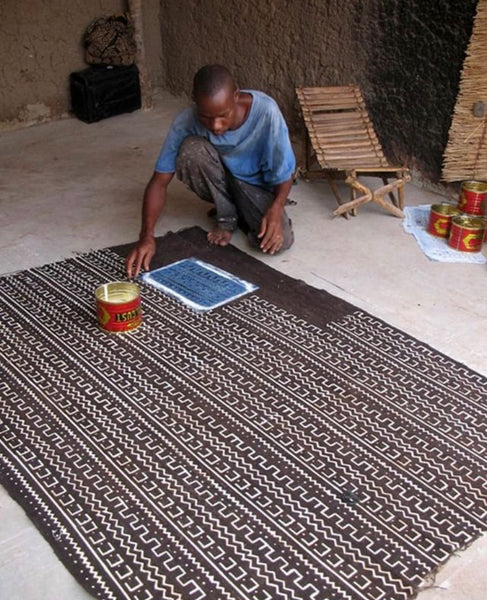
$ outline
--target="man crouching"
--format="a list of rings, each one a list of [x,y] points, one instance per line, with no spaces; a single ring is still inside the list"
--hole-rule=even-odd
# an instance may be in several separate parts
[[[155,165],[155,169],[144,196],[141,234],[138,242],[127,258],[126,265],[128,277],[137,276],[142,266],[149,271],[150,261],[155,252],[154,228],[165,204],[167,188],[174,174],[201,198],[214,204],[216,225],[207,235],[209,244],[224,246],[228,244],[235,229],[239,227],[246,233],[251,245],[271,254],[290,248],[294,240],[291,224],[284,208],[292,183],[295,161],[285,121],[275,101],[262,92],[253,90],[239,90],[227,68],[221,65],[206,65],[196,73],[193,83],[193,106],[182,111],[174,120]]]

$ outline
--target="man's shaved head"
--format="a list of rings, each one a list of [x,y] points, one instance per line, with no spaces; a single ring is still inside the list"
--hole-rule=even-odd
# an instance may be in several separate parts
[[[202,97],[209,97],[214,96],[222,90],[226,90],[232,93],[236,91],[237,87],[231,74],[225,66],[216,64],[202,66],[194,76],[193,85],[193,97],[195,100]]]

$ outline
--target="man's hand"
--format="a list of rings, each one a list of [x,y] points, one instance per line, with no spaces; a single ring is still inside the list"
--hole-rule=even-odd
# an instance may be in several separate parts
[[[129,279],[134,278],[138,276],[142,266],[147,272],[150,268],[150,262],[156,251],[156,247],[155,238],[152,236],[146,236],[138,242],[132,251],[131,251],[126,260],[126,272]]]
[[[261,241],[260,247],[263,252],[273,254],[277,252],[281,249],[284,240],[282,226],[282,216],[283,208],[279,205],[275,203],[269,209],[263,218],[258,236]]]

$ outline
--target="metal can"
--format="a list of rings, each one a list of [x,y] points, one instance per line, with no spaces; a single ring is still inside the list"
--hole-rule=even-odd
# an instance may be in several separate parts
[[[453,218],[451,228],[449,240],[449,246],[458,250],[465,252],[478,252],[481,250],[486,228],[485,219],[474,216],[462,215]]]
[[[431,205],[428,229],[428,233],[434,236],[448,239],[450,232],[452,217],[461,215],[461,211],[457,208],[450,204],[444,203]]]
[[[106,331],[118,333],[130,331],[138,327],[142,321],[142,317],[140,291],[136,283],[116,281],[103,284],[95,290],[95,295],[97,302],[97,317],[100,328]]]
[[[462,183],[458,207],[463,212],[472,215],[483,215],[487,208],[486,204],[487,192],[487,182],[479,181],[467,181]]]

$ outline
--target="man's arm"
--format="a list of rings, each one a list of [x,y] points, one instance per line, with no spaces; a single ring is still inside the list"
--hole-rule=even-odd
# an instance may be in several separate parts
[[[263,218],[260,231],[258,236],[261,240],[260,247],[263,252],[269,252],[271,255],[280,250],[283,242],[282,220],[282,216],[285,204],[292,186],[292,176],[289,180],[274,186],[274,199],[272,204]]]
[[[145,270],[149,270],[151,261],[156,249],[154,234],[155,225],[163,209],[166,200],[167,188],[175,173],[160,173],[154,172],[145,190],[142,212],[142,224],[138,243],[130,253],[126,260],[126,270],[128,278],[137,277],[140,272],[142,265]]]

